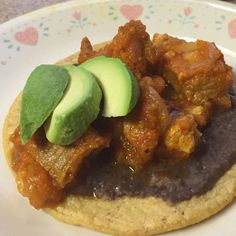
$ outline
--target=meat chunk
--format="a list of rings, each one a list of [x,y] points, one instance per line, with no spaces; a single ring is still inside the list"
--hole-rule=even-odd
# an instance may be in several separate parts
[[[185,41],[181,39],[170,36],[167,34],[161,34],[155,33],[153,36],[152,41],[154,46],[157,50],[161,56],[162,59],[164,59],[164,55],[168,52],[170,52],[175,49],[180,45],[181,45],[186,42]],[[187,46],[186,44],[185,50],[190,51],[192,50],[191,45],[192,44],[188,44]]]
[[[157,75],[153,75],[152,77],[148,76],[143,77],[142,80],[148,81],[146,82],[151,85],[156,91],[157,92],[161,95],[164,91],[167,85],[165,81],[161,76]]]
[[[31,153],[26,151],[24,145],[22,145],[19,133],[19,129],[16,129],[14,133],[11,138],[14,143],[14,156],[12,162],[12,167],[16,174],[16,181],[18,189],[21,194],[29,199],[31,205],[37,209],[41,208],[52,207],[59,203],[63,200],[65,195],[63,190],[53,184],[52,178],[49,174],[39,163],[35,161]]]
[[[206,103],[201,105],[191,105],[187,103],[184,104],[183,109],[184,112],[193,116],[196,122],[200,127],[204,127],[207,124],[211,117],[212,113],[212,104],[209,102]]]
[[[152,159],[156,147],[157,147],[160,136],[163,135],[170,121],[169,115],[164,100],[160,96],[158,92],[158,88],[160,88],[160,82],[157,77],[155,80],[149,77],[145,77],[140,81],[141,97],[137,106],[131,114],[127,118],[123,119],[119,125],[121,130],[121,133],[118,142],[119,143],[117,151],[117,159],[121,162],[129,165],[136,170],[141,169],[148,161]]]
[[[17,179],[17,184],[20,192],[29,198],[31,204],[36,208],[42,208],[54,205],[60,202],[63,198],[64,194],[63,189],[67,184],[71,182],[76,175],[79,168],[84,159],[93,153],[98,152],[102,149],[109,146],[110,141],[110,137],[103,136],[91,128],[86,133],[73,144],[66,146],[62,146],[49,143],[46,139],[42,129],[39,130],[27,144],[23,145],[20,138],[19,129],[16,129],[15,133],[12,135],[11,140],[14,145],[14,158],[12,162],[13,168],[16,173]]]
[[[176,92],[181,94],[183,98],[195,105],[201,105],[209,102],[213,104],[219,104],[226,107],[230,107],[230,101],[228,97],[228,90],[232,83],[233,74],[232,73],[232,68],[226,65],[224,59],[223,55],[220,50],[216,47],[214,43],[210,43],[205,41],[199,40],[189,43],[185,41],[170,37],[166,35],[154,35],[153,42],[156,47],[162,50],[163,58],[163,69],[162,73],[167,82],[174,88]]]
[[[187,157],[194,151],[197,144],[201,136],[201,133],[197,130],[197,125],[194,119],[191,115],[183,115],[173,120],[170,126],[167,130],[164,137],[164,143],[167,152],[173,154],[170,156]],[[173,155],[174,153],[178,155]]]
[[[208,102],[205,103],[200,105],[195,105],[183,98],[183,96],[175,91],[174,90],[173,88],[168,87],[165,91],[163,95],[164,99],[165,99],[169,109],[170,113],[178,114],[189,114],[193,116],[197,124],[201,127],[205,126],[207,124],[211,117],[212,111],[212,107],[213,109],[212,103]]]
[[[37,135],[26,145],[34,157],[37,162],[51,175],[56,184],[62,188],[67,184],[72,181],[84,159],[95,152],[98,152],[102,149],[109,146],[110,138],[101,136],[100,134],[91,128],[74,143],[70,145],[64,146],[53,144],[47,141],[42,131]]]
[[[97,55],[98,54],[97,52],[93,50],[93,45],[92,47],[91,43],[87,37],[84,37],[81,42],[80,51],[78,59],[78,63],[82,63],[87,60]]]
[[[144,25],[139,21],[131,21],[124,25],[120,27],[117,34],[109,44],[97,51],[94,51],[88,39],[86,38],[83,39],[81,45],[81,50],[78,58],[78,62],[81,63],[90,58],[97,55],[101,55],[118,58],[125,62],[135,75],[139,78],[149,72],[150,74],[151,66],[159,60],[159,56],[158,52],[151,41],[149,36]]]

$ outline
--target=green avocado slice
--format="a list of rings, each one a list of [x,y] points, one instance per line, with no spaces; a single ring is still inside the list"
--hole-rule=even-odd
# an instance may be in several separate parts
[[[131,71],[127,67],[121,60],[117,58],[113,58],[102,56],[97,56],[84,62],[80,66],[89,71],[96,77],[103,92],[104,98],[104,105],[102,115],[105,117],[112,117],[125,116],[133,109],[137,102],[140,94],[139,87],[137,81]]]
[[[68,83],[70,78],[70,76],[66,69],[59,66],[53,65],[40,65],[31,73],[29,77],[23,90],[22,97],[20,117],[20,131],[21,139],[23,144],[27,143],[29,140],[39,127],[41,127],[45,121],[50,115],[53,110],[59,102],[63,96]]]
[[[44,126],[46,134],[47,139],[52,143],[63,145],[67,145],[73,143],[77,139],[87,130],[89,126],[97,117],[99,113],[100,109],[100,104],[102,97],[102,92],[97,82],[95,77],[89,72],[82,68],[71,65],[66,65],[65,67],[69,73],[71,77],[70,82],[64,96],[60,102],[54,110],[51,116],[47,121]]]

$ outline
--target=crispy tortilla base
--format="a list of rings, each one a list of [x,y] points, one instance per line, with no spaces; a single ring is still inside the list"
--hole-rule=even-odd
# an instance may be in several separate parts
[[[61,221],[71,224],[79,225],[99,231],[116,235],[139,236],[156,234],[182,228],[199,222],[215,214],[233,201],[236,196],[236,163],[215,185],[213,189],[205,194],[176,204],[172,204],[159,198],[148,197],[143,199],[126,197],[115,200],[106,200],[69,195],[64,202],[57,207],[52,209],[45,209],[46,212]],[[3,132],[3,144],[6,156],[9,164],[11,163],[12,153],[12,145],[9,140],[10,136],[19,123],[20,105],[21,96],[19,95],[11,107],[5,121]],[[76,56],[73,55],[57,63],[59,64],[76,63]]]

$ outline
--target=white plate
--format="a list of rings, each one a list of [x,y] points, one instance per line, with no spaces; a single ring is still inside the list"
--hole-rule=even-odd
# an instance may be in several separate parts
[[[224,2],[188,0],[183,1],[173,0],[164,1],[158,0],[135,0],[113,1],[79,0],[56,5],[20,17],[0,25],[0,127],[2,128],[4,118],[11,103],[22,88],[28,75],[35,66],[42,63],[52,63],[79,50],[81,37],[87,36],[95,43],[110,40],[117,30],[118,26],[123,24],[130,19],[140,19],[145,23],[150,34],[157,32],[170,34],[185,38],[192,39],[200,38],[214,42],[223,49],[227,63],[236,68],[236,6]],[[28,236],[50,235],[54,236],[77,235],[93,236],[102,234],[58,222],[43,212],[34,210],[28,203],[26,199],[17,194],[15,183],[5,160],[1,146],[0,155],[0,235],[7,236],[23,235]],[[178,231],[166,234],[171,236],[176,235],[207,236],[211,235],[218,236],[224,235],[235,236],[236,232],[235,220],[236,216],[236,202],[218,215],[200,224]]]

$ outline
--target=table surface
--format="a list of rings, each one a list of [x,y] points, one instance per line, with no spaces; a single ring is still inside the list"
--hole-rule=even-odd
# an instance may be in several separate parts
[[[0,24],[9,20],[13,18],[38,9],[54,4],[68,1],[70,0],[0,0]],[[226,2],[232,2],[236,4],[236,0],[231,0],[229,1]]]
[[[0,0],[0,24],[9,20],[16,17],[35,10],[54,4],[68,1],[70,0]]]

